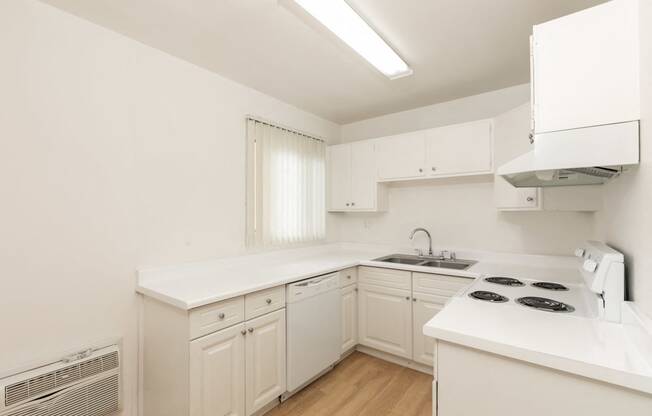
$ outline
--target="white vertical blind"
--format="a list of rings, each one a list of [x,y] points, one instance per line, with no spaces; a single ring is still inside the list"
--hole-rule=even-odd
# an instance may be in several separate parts
[[[248,183],[248,241],[249,245],[268,246],[288,245],[325,239],[325,142],[295,131],[250,118],[247,118],[247,125],[249,178]]]

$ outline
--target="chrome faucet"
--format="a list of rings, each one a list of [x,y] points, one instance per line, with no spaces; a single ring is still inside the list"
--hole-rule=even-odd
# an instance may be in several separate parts
[[[432,239],[430,233],[424,228],[418,227],[420,228],[415,228],[411,233],[409,237],[410,240],[413,240],[415,234],[420,231],[425,233],[427,235],[429,244],[428,254],[429,256],[433,256],[432,243]]]

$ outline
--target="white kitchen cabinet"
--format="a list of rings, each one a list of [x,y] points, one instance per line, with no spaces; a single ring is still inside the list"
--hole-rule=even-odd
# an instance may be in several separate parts
[[[497,209],[501,211],[598,211],[602,205],[602,187],[598,186],[553,187],[539,188],[516,188],[500,176],[496,175],[494,183],[494,202]],[[530,142],[528,136],[530,128],[530,104],[526,103],[516,108],[497,116],[494,120],[494,152],[496,163],[499,166],[531,150],[533,146]]]
[[[245,379],[246,405],[246,414],[251,415],[265,406],[286,391],[286,331],[285,308],[246,322],[245,325],[247,332],[245,344],[245,359],[246,375]]]
[[[334,210],[339,211],[351,209],[352,190],[351,186],[352,184],[351,171],[352,167],[351,163],[351,145],[346,144],[342,145],[328,146],[328,166],[329,210]]]
[[[431,129],[426,131],[426,172],[429,177],[441,177],[465,175],[491,173],[493,169],[493,130],[492,120],[481,120],[472,122]]]
[[[412,358],[412,310],[411,291],[363,284],[359,284],[358,300],[359,304],[358,311],[359,344],[398,356],[410,359]]]
[[[400,180],[418,178],[422,178],[426,176],[425,131],[417,131],[408,133],[380,138],[375,140],[377,149],[378,180]]]
[[[346,144],[330,146],[328,150],[328,177],[329,211],[379,211],[385,209],[385,197],[383,185],[378,184],[376,176],[376,163],[375,146],[373,141],[367,140]]]
[[[428,337],[423,334],[423,326],[429,321],[442,309],[447,298],[435,295],[414,292],[413,297],[413,360],[429,366],[433,366],[433,355],[435,342],[434,338]]]
[[[245,334],[245,324],[239,324],[190,342],[190,359],[189,376],[190,398],[190,416],[245,416]],[[168,394],[182,394],[174,392]]]
[[[638,0],[615,0],[538,25],[533,28],[531,61],[534,132],[540,133],[630,121],[640,119],[639,56],[640,52]]]
[[[341,324],[342,346],[342,353],[347,352],[358,344],[358,336],[357,332],[358,326],[358,308],[357,293],[358,289],[356,284],[352,284],[340,289],[341,293]]]

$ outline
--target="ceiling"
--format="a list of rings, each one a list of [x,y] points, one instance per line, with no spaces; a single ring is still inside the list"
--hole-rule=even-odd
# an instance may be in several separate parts
[[[532,25],[604,2],[600,0],[349,0],[347,1],[389,42],[414,70],[413,76],[391,81],[382,76],[355,54],[308,20],[273,0],[41,0],[79,16],[318,115],[341,124],[528,82],[529,76],[528,39]]]

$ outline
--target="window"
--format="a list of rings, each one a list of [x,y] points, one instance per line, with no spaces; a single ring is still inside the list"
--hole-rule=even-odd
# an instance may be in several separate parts
[[[247,118],[247,245],[252,246],[281,246],[325,239],[325,143],[320,139],[253,118]]]

